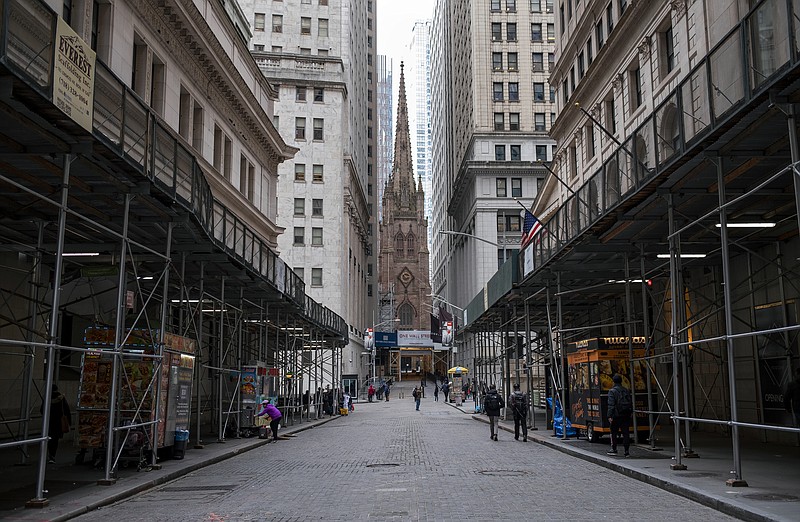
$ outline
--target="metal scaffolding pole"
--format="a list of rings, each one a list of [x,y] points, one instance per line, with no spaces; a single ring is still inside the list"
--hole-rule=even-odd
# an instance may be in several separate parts
[[[680,393],[678,382],[679,350],[681,349],[678,345],[678,319],[676,309],[678,307],[679,297],[682,293],[679,287],[678,261],[679,249],[678,245],[679,239],[675,234],[674,202],[671,194],[667,194],[668,207],[669,241],[670,258],[669,262],[670,268],[670,287],[672,308],[670,316],[671,329],[670,336],[672,346],[673,382],[673,412],[674,434],[674,462],[670,466],[672,470],[686,470],[687,468],[682,462],[682,456],[680,436],[680,421],[676,416],[680,415],[679,403],[680,399]]]
[[[727,212],[724,207],[726,196],[723,158],[717,158],[717,178],[719,202],[720,236],[722,252],[723,286],[724,307],[727,354],[730,407],[732,424],[731,429],[731,439],[733,452],[734,478],[726,480],[726,485],[733,487],[747,487],[747,483],[742,477],[739,433],[738,418],[738,406],[736,388],[735,352],[734,339],[730,337],[733,333],[733,306],[731,296],[731,284],[729,251],[727,225]]]
[[[638,444],[638,426],[637,415],[635,411],[636,399],[636,394],[633,362],[634,358],[633,347],[633,339],[634,333],[633,329],[632,312],[633,303],[632,302],[631,285],[630,262],[628,253],[624,252],[624,259],[625,281],[625,320],[626,324],[624,326],[628,342],[629,365],[628,363],[629,382],[631,387],[631,393],[634,410],[632,417],[633,439],[634,444]]]
[[[561,376],[561,403],[563,424],[562,435],[562,440],[568,439],[567,432],[567,411],[566,407],[567,403],[566,398],[567,389],[566,374],[564,374],[565,351],[564,342],[564,337],[561,332],[563,325],[563,315],[561,289],[561,272],[557,274],[557,289],[558,293],[557,300],[557,308],[559,331],[559,372]]]
[[[108,420],[106,432],[105,478],[98,481],[98,485],[110,485],[116,483],[116,478],[112,478],[116,461],[113,457],[117,436],[115,425],[119,397],[117,391],[119,384],[119,368],[122,356],[122,341],[124,337],[125,319],[126,265],[130,203],[132,198],[131,194],[125,194],[123,217],[123,230],[121,235],[117,300],[116,310],[115,335]]]
[[[39,443],[40,447],[36,489],[36,496],[25,505],[29,507],[42,507],[47,506],[49,502],[44,496],[44,485],[48,455],[48,441],[44,436],[49,433],[51,404],[49,394],[54,382],[55,358],[55,345],[58,334],[59,323],[58,322],[60,302],[63,264],[64,240],[66,225],[71,163],[73,159],[71,154],[64,154],[61,200],[59,207],[59,212],[57,243],[53,285],[53,296],[51,308],[46,365],[46,379],[43,400],[42,439]]]
[[[196,410],[197,421],[196,426],[195,449],[203,449],[204,447],[201,435],[201,416],[202,412],[201,399],[201,388],[203,367],[202,360],[202,353],[204,344],[204,340],[202,304],[204,295],[204,284],[205,262],[200,261],[199,302],[197,310],[199,310],[197,321],[197,350],[195,362],[196,372],[196,381],[195,385],[196,393]]]
[[[169,304],[168,296],[171,267],[171,246],[174,223],[170,222],[167,229],[167,241],[165,257],[165,265],[162,290],[162,301],[160,319],[159,337],[157,349],[158,360],[155,374],[156,384],[156,388],[154,404],[154,419],[155,423],[151,426],[153,435],[151,439],[152,443],[151,466],[154,470],[161,467],[157,464],[159,422],[166,422],[166,419],[159,419],[162,381],[162,374],[164,371],[164,347],[165,343],[167,311]]]
[[[655,449],[655,422],[654,407],[652,399],[652,371],[649,358],[651,354],[653,342],[650,332],[648,298],[648,289],[646,277],[644,245],[640,245],[640,272],[642,299],[642,318],[643,330],[645,341],[644,353],[645,361],[640,361],[640,364],[644,364],[643,373],[646,380],[648,418],[648,438],[651,450]]]
[[[217,359],[216,362],[217,392],[216,403],[218,427],[217,442],[221,443],[225,443],[225,437],[224,430],[227,418],[224,412],[224,401],[223,396],[224,386],[223,379],[224,357],[225,320],[224,315],[225,305],[226,277],[222,275],[219,305],[220,306],[217,331],[218,341]],[[201,314],[203,313],[201,303]]]

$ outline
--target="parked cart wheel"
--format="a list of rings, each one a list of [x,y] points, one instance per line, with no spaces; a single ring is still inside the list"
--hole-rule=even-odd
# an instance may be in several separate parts
[[[586,430],[586,435],[587,439],[590,443],[594,443],[599,442],[600,436],[601,435],[594,431],[594,427],[592,423],[587,423]]]

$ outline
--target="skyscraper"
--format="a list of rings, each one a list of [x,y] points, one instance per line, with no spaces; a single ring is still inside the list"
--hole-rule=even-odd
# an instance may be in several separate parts
[[[378,220],[382,219],[382,201],[385,185],[391,175],[393,155],[393,121],[392,117],[393,105],[393,83],[392,60],[384,55],[378,55],[376,68],[378,97],[377,102],[378,126],[378,146],[377,188]]]
[[[414,162],[416,174],[422,181],[422,185],[425,193],[425,215],[429,220],[431,216],[432,192],[431,176],[432,172],[430,117],[431,106],[430,91],[430,20],[421,20],[414,23],[410,46],[409,75],[409,124]],[[431,245],[429,236],[428,241],[429,250]]]

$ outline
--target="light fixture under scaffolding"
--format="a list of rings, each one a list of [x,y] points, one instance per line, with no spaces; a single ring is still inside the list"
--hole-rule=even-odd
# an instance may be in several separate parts
[[[772,228],[776,226],[776,223],[772,222],[752,222],[750,223],[727,223],[727,228]],[[721,224],[717,223],[715,226],[718,228],[721,228]]]
[[[678,256],[681,258],[689,259],[698,258],[705,258],[707,254],[695,253],[683,253]],[[669,259],[672,254],[666,253],[657,254],[657,258],[662,259]]]

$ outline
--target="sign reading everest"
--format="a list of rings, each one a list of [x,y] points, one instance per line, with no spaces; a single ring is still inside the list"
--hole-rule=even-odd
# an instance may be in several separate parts
[[[56,33],[56,43],[53,76],[53,101],[57,107],[74,121],[88,131],[92,132],[93,106],[93,94],[96,54],[86,42],[81,39],[63,19],[59,16]]]
[[[434,345],[429,331],[409,330],[399,330],[397,333],[397,345],[401,347],[431,347]]]

